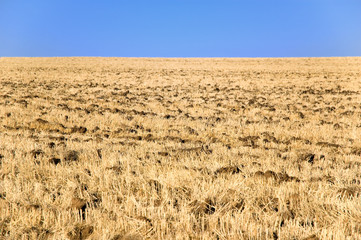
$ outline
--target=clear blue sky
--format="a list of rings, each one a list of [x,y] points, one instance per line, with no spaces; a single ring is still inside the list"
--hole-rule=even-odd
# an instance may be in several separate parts
[[[116,1],[104,0],[0,0],[0,56],[108,56],[131,57],[301,57],[336,56],[361,56],[361,0],[228,0],[120,0]]]

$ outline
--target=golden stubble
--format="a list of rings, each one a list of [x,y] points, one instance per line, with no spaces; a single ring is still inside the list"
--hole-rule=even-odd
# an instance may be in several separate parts
[[[361,58],[240,59],[82,58],[1,58],[0,70],[0,239],[332,239],[361,238],[360,204],[361,128]]]

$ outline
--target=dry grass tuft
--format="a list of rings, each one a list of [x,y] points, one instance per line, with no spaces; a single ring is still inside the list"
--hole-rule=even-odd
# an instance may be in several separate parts
[[[320,240],[320,238],[319,238],[314,234],[312,235],[311,235],[305,238],[302,239],[304,240]]]
[[[113,240],[142,240],[143,238],[140,234],[136,233],[121,233],[116,235],[112,238],[110,239]]]
[[[347,188],[343,188],[339,189],[337,193],[338,193],[341,198],[351,198],[358,197],[361,191],[361,188],[359,187],[345,187]]]
[[[234,174],[239,173],[241,172],[240,168],[239,168],[236,166],[230,166],[226,167],[223,167],[216,170],[215,173],[216,175],[223,174]]]
[[[208,198],[203,201],[195,200],[189,204],[191,213],[192,213],[198,216],[206,214],[209,215],[214,214],[216,210],[215,205],[215,201],[213,200],[214,199]]]
[[[67,236],[68,236],[70,240],[83,240],[87,239],[92,235],[94,231],[94,227],[89,225],[79,225],[81,224],[77,225],[69,232],[68,232]]]

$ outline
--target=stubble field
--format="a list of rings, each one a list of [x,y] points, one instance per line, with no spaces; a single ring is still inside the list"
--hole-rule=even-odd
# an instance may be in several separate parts
[[[361,239],[361,58],[241,59],[156,59],[108,58],[0,58],[0,239],[278,239]]]

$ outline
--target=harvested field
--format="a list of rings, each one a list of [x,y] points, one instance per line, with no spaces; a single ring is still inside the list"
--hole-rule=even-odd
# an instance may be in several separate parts
[[[0,239],[357,239],[361,236],[361,58],[231,59],[42,58],[0,58]]]

